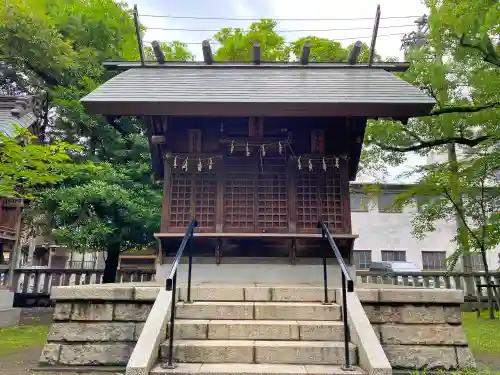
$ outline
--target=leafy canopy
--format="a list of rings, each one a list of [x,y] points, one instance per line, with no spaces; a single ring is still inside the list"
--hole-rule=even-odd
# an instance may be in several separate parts
[[[70,154],[81,152],[82,148],[59,141],[49,145],[38,144],[36,138],[28,130],[15,125],[15,137],[9,137],[0,131],[0,197],[35,198],[46,188],[86,171],[96,168],[90,163],[75,164]]]

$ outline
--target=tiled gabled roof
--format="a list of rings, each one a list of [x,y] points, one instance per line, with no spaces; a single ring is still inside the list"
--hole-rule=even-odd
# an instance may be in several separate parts
[[[259,109],[264,112],[280,111],[286,115],[304,115],[316,112],[328,116],[356,116],[371,117],[396,116],[411,117],[427,114],[435,104],[434,100],[413,86],[389,72],[382,69],[358,68],[357,69],[297,67],[239,66],[234,67],[184,66],[175,65],[170,67],[154,68],[132,68],[116,76],[82,99],[82,103],[91,112],[113,115],[167,114],[180,115],[201,115],[208,114],[215,109],[223,109],[243,114],[264,115],[268,113],[254,113]]]
[[[36,120],[36,116],[33,112],[33,97],[27,97],[5,96],[0,96],[0,132],[1,132],[9,136],[14,136],[14,128],[13,124],[16,124],[23,128],[28,128],[34,124]]]

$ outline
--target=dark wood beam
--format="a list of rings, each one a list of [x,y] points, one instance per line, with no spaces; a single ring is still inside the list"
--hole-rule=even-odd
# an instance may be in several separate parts
[[[308,40],[306,40],[303,45],[300,57],[300,60],[301,64],[306,65],[309,63],[310,49],[310,41]]]
[[[295,62],[280,63],[274,62],[263,62],[259,65],[250,64],[242,62],[232,61],[226,61],[211,65],[206,65],[205,61],[186,62],[182,61],[168,61],[164,64],[159,64],[155,61],[146,63],[147,68],[153,68],[162,69],[176,67],[184,69],[226,69],[230,68],[247,69],[295,69],[304,67],[299,61]],[[311,69],[364,69],[368,68],[368,63],[359,63],[355,65],[350,65],[343,62],[322,62],[318,63],[310,61],[308,65]],[[124,71],[141,67],[140,61],[107,61],[102,64],[108,71]],[[379,69],[391,72],[404,72],[408,70],[410,64],[407,62],[374,62],[371,68],[375,69]]]
[[[375,48],[379,25],[381,14],[381,12],[380,5],[377,5],[377,7],[374,25],[371,42],[369,53],[368,64],[369,68],[370,67],[372,66],[375,54]]]
[[[348,57],[348,63],[351,65],[355,65],[357,62],[357,60],[361,52],[362,42],[358,40],[359,41],[356,41],[351,50]]]
[[[151,138],[151,142],[154,146],[155,145],[165,144],[166,142],[165,136],[161,135],[152,135]]]
[[[253,55],[252,59],[254,64],[259,65],[261,61],[261,52],[260,43],[259,41],[255,41],[253,44]]]
[[[213,57],[211,49],[210,43],[208,40],[204,40],[202,43],[202,49],[205,63],[209,65],[213,63]]]
[[[158,41],[154,40],[151,44],[158,63],[163,64],[165,63],[165,56],[163,51]]]

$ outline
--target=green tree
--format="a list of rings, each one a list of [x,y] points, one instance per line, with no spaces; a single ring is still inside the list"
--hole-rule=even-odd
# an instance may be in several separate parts
[[[500,244],[500,188],[498,184],[498,171],[499,161],[498,144],[490,147],[474,150],[471,155],[460,161],[439,163],[424,166],[417,169],[410,174],[418,173],[420,177],[417,184],[398,195],[395,204],[401,206],[412,204],[416,199],[419,204],[419,209],[413,220],[413,235],[421,240],[428,232],[436,231],[436,223],[443,220],[448,221],[458,220],[457,232],[454,239],[458,246],[456,251],[446,260],[449,269],[453,270],[462,256],[472,254],[479,254],[484,267],[486,280],[490,280],[490,271],[487,259],[487,251],[494,249]],[[492,290],[488,289],[488,296],[490,308],[490,318],[494,319]],[[456,184],[459,189],[454,189]]]
[[[33,223],[44,228],[55,238],[58,243],[62,243],[77,251],[106,251],[106,256],[103,283],[114,282],[120,253],[132,249],[151,246],[153,242],[153,235],[160,227],[161,183],[151,178],[150,156],[147,142],[144,136],[133,135],[133,148],[115,156],[121,159],[122,163],[101,163],[99,170],[84,174],[50,190],[31,205],[27,214]]]
[[[474,147],[483,142],[498,140],[500,128],[499,122],[500,88],[500,65],[498,56],[500,45],[496,36],[500,28],[500,11],[495,1],[453,0],[427,0],[426,4],[430,9],[428,43],[420,49],[410,48],[407,54],[412,67],[406,72],[399,76],[423,90],[436,99],[437,104],[429,116],[413,119],[407,126],[397,122],[383,121],[372,121],[367,130],[366,140],[368,145],[374,144],[388,152],[427,152],[432,149],[447,150],[443,147],[452,144]],[[467,8],[466,17],[460,13]]]
[[[20,0],[16,2],[1,2],[0,7],[0,87],[5,94],[43,94],[45,99],[40,114],[40,120],[47,134],[46,140],[79,144],[83,148],[71,155],[75,161],[89,160],[101,166],[100,173],[85,173],[45,192],[42,196],[32,202],[32,206],[26,213],[33,226],[42,226],[55,237],[56,241],[80,251],[94,250],[109,251],[104,280],[108,282],[114,281],[118,252],[152,242],[153,227],[158,228],[161,197],[161,185],[153,176],[143,123],[135,118],[108,119],[87,114],[78,100],[113,75],[102,67],[106,59],[138,59],[134,24],[131,12],[112,0],[81,0],[70,2],[59,0]],[[192,55],[179,41],[164,45],[166,55],[172,59],[191,59]]]
[[[39,144],[34,136],[27,130],[13,125],[16,129],[13,138],[0,132],[0,197],[29,198],[36,197],[46,188],[86,171],[94,169],[91,163],[75,164],[70,154],[81,152],[81,147],[58,141],[48,145]]]
[[[500,49],[496,36],[500,26],[499,8],[495,1],[449,0],[438,1],[428,0],[425,4],[430,8],[428,41],[423,47],[408,48],[407,57],[412,66],[401,77],[434,97],[437,103],[429,116],[411,119],[408,124],[392,121],[371,121],[366,132],[364,159],[376,167],[384,163],[386,167],[398,165],[405,161],[408,155],[414,152],[423,156],[432,151],[447,154],[449,162],[415,170],[422,176],[417,187],[409,191],[417,194],[442,196],[445,188],[448,199],[433,200],[428,210],[424,209],[416,216],[415,227],[417,235],[434,230],[434,220],[451,215],[457,216],[457,250],[449,260],[450,268],[454,267],[460,256],[493,247],[478,245],[476,228],[483,232],[484,243],[495,243],[497,237],[491,225],[487,225],[484,214],[482,220],[478,220],[477,201],[472,199],[471,191],[481,191],[480,179],[473,169],[488,164],[488,171],[500,171],[500,162],[498,144],[500,140],[500,68],[498,56]],[[474,156],[469,158],[468,165],[460,160],[460,153],[472,150]],[[492,187],[498,187],[499,181],[491,178],[487,182]],[[498,189],[487,190],[493,197],[498,195]],[[494,220],[493,216],[488,216],[488,220]],[[485,270],[489,266],[484,262]],[[473,220],[472,226],[467,222]]]
[[[177,41],[171,42],[160,42],[159,44],[161,48],[164,53],[166,61],[194,61],[194,56],[188,48],[187,44]],[[156,60],[155,55],[151,46],[145,46],[144,49],[145,60]]]
[[[477,155],[477,153],[456,163],[455,169],[450,167],[450,162],[437,163],[423,166],[408,174],[412,175],[416,173],[421,175],[417,183],[398,195],[395,204],[399,206],[411,205],[417,199],[420,212],[413,218],[413,234],[418,238],[424,237],[427,233],[436,229],[436,221],[441,220],[454,220],[456,213],[463,226],[459,229],[467,232],[467,236],[472,239],[470,246],[470,251],[480,253],[484,261],[485,271],[490,271],[486,262],[486,251],[493,249],[500,243],[500,213],[498,209],[500,202],[500,197],[497,179],[498,153],[483,151],[483,155]],[[453,179],[459,180],[462,202],[460,208],[458,200],[453,194],[450,182]],[[447,259],[452,270],[462,254],[458,251]],[[459,242],[461,234],[458,230],[455,241]]]
[[[308,40],[311,46],[309,59],[311,62],[334,61],[346,61],[348,52],[339,42],[325,38],[310,36],[307,37],[302,37],[291,43],[292,52],[296,59],[300,58],[303,45]]]
[[[223,28],[213,36],[213,39],[221,44],[215,54],[214,59],[221,61],[241,61],[250,62],[252,58],[253,49],[253,43],[257,41],[260,42],[261,54],[261,60],[270,61],[288,61],[290,56],[290,47],[286,45],[284,37],[278,34],[275,30],[277,22],[270,19],[262,19],[258,22],[253,22],[248,29],[234,28]]]

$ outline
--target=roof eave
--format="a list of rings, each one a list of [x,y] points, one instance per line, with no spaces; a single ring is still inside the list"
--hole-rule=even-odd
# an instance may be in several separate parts
[[[431,99],[419,102],[402,102],[398,103],[390,102],[370,102],[366,103],[354,102],[332,102],[318,103],[274,102],[193,102],[129,101],[95,100],[85,97],[81,101],[85,108],[92,113],[117,116],[171,115],[178,116],[229,116],[242,117],[251,116],[316,117],[363,117],[374,118],[379,117],[406,118],[424,116],[428,114],[435,104]]]

